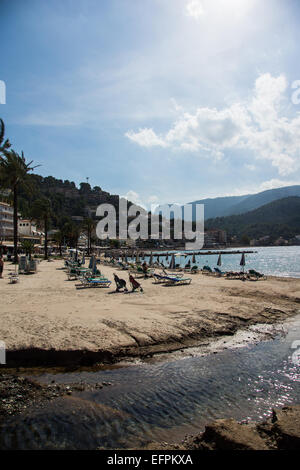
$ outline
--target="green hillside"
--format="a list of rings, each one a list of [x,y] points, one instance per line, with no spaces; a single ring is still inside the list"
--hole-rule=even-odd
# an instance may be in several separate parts
[[[205,229],[222,229],[227,231],[230,236],[235,236],[240,237],[247,234],[249,238],[257,238],[269,235],[273,240],[281,236],[291,238],[300,234],[300,197],[289,197],[274,201],[255,210],[239,215],[235,215],[210,219],[205,222]]]
[[[100,187],[96,186],[92,188],[88,183],[81,183],[78,189],[74,182],[60,180],[51,176],[45,177],[35,174],[31,174],[27,176],[27,182],[26,187],[20,187],[19,193],[18,208],[23,218],[30,218],[32,205],[35,201],[44,197],[50,200],[52,215],[52,228],[60,225],[60,220],[73,217],[78,218],[90,217],[94,218],[97,206],[102,203],[109,203],[115,206],[118,213],[119,200],[119,196],[103,191]]]

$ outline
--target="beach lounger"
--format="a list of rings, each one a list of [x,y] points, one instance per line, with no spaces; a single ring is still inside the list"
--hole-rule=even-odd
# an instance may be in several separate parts
[[[80,278],[81,284],[85,287],[110,287],[111,283],[111,281],[105,278],[94,278],[82,277]]]
[[[187,285],[191,284],[192,280],[191,278],[177,277],[165,277],[165,283],[168,285]]]
[[[162,283],[166,282],[166,280],[167,276],[155,273],[153,273],[153,276],[155,283]]]
[[[191,268],[184,268],[184,272],[186,273],[195,274],[199,272],[199,270],[198,266],[194,265],[196,266],[192,266]]]
[[[186,278],[178,276],[162,275],[155,273],[153,276],[155,280],[155,283],[162,283],[170,285],[190,284],[192,280],[191,278]]]
[[[218,275],[220,277],[225,276],[226,274],[226,272],[222,272],[219,268],[214,268],[214,270],[217,276]]]
[[[10,284],[14,284],[18,282],[19,282],[19,277],[17,273],[11,273],[13,272],[9,273],[9,278]]]
[[[264,274],[260,273],[253,269],[249,269],[247,277],[250,279],[261,280],[266,280],[266,276]]]
[[[69,268],[68,273],[67,271],[68,280],[72,280],[77,279],[83,276],[91,276],[92,273],[90,269],[89,268],[85,268],[73,267],[74,268]]]
[[[129,266],[124,264],[123,262],[118,262],[117,264],[120,269],[123,270],[128,270],[129,268]]]
[[[174,277],[179,278],[183,277],[184,274],[182,273],[177,272],[175,273],[171,273],[167,272],[164,268],[162,271],[163,271],[163,275],[169,277]]]
[[[204,266],[202,270],[202,273],[207,275],[211,275],[214,274],[212,270],[209,266]]]

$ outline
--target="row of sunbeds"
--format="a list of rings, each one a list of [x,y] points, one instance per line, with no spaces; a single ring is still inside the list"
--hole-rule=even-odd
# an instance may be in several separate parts
[[[83,287],[110,287],[111,283],[109,279],[102,275],[98,269],[94,269],[94,267],[90,267],[86,268],[81,266],[80,262],[75,262],[71,260],[66,260],[65,265],[67,270],[67,274],[68,280],[79,280]]]
[[[265,280],[267,279],[265,275],[253,269],[249,269],[249,271],[247,272],[239,271],[241,272],[237,272],[231,271],[225,272],[221,271],[217,266],[213,271],[209,266],[204,266],[202,270],[202,273],[208,275],[213,275],[219,277],[224,277],[228,279],[241,279],[246,280],[244,279],[253,280]]]
[[[80,262],[69,260],[65,260],[65,266],[67,273],[68,280],[79,280],[83,287],[110,287],[111,281],[101,274],[100,270],[91,269],[90,267],[86,268],[81,266]],[[173,273],[167,272],[164,268],[160,273],[156,273],[154,269],[150,268],[146,272],[139,266],[129,265],[129,271],[144,275],[153,278],[156,284],[175,285],[183,285],[190,284],[193,279],[185,277],[180,273]],[[117,263],[116,267],[123,270],[123,266],[117,266],[121,263]]]

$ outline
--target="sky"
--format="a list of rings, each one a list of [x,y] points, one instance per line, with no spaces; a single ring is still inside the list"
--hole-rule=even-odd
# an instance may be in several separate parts
[[[79,184],[89,178],[89,183],[148,207],[157,203],[185,203],[207,197],[247,194],[277,187],[300,183],[300,69],[298,47],[300,40],[300,4],[295,0],[154,0],[0,0],[1,40],[0,69],[0,114],[6,125],[6,134],[11,140],[14,149],[41,166],[37,171],[44,176],[50,175]]]

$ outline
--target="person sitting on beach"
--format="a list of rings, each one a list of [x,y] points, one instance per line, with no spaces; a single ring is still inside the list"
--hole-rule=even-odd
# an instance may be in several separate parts
[[[3,275],[4,264],[3,257],[1,253],[0,258],[0,278],[1,280],[3,278],[2,273]]]
[[[129,280],[132,286],[132,292],[133,292],[137,289],[139,288],[141,293],[142,291],[143,293],[143,289],[139,282],[137,282],[135,278],[130,274],[129,275]]]
[[[126,281],[122,279],[120,279],[114,272],[114,278],[116,285],[116,292],[119,292],[120,290],[120,289],[124,288],[124,292],[128,292],[127,286],[126,285]]]
[[[148,270],[148,266],[145,260],[142,265],[142,268],[144,275],[145,278],[148,278],[148,273],[147,275]]]

